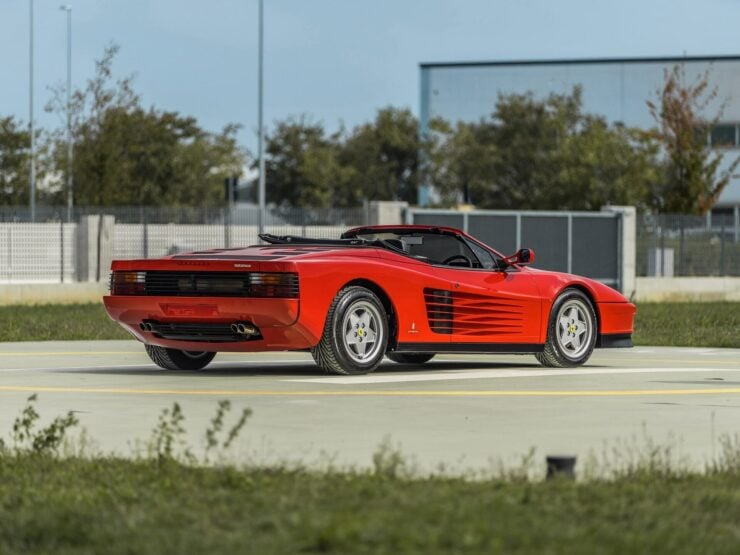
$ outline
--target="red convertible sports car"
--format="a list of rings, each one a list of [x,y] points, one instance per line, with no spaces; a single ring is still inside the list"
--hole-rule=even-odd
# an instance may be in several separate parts
[[[422,364],[438,353],[531,353],[546,367],[571,367],[585,364],[596,347],[630,347],[635,306],[612,288],[587,278],[525,267],[534,260],[534,252],[524,248],[508,258],[459,230],[443,227],[406,225],[361,227],[347,231],[337,240],[260,235],[266,245],[178,254],[159,259],[113,261],[110,293],[103,299],[109,316],[142,342],[153,362],[166,369],[201,370],[221,351],[244,352],[309,350],[319,366],[329,373],[365,374],[377,368],[384,356],[398,363]]]

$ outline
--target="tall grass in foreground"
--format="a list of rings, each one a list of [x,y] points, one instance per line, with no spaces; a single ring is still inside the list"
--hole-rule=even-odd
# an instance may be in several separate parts
[[[318,471],[296,465],[240,467],[219,462],[248,424],[248,408],[231,417],[229,403],[220,402],[204,436],[205,454],[197,458],[184,439],[184,416],[177,403],[162,412],[143,451],[128,459],[85,451],[84,444],[70,448],[70,435],[78,425],[72,413],[39,428],[34,396],[30,398],[0,450],[0,554],[52,553],[246,553],[250,554],[319,553],[728,553],[740,553],[740,441],[737,436],[721,438],[719,456],[700,472],[681,464],[672,447],[637,439],[593,456],[591,474],[578,481],[561,480],[545,481],[533,478],[534,452],[526,454],[520,467],[458,477],[443,474],[419,475],[398,448],[387,440],[374,455],[370,469],[326,469]]]

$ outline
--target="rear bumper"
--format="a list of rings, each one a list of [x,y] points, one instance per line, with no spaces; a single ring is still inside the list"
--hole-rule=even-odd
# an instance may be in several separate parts
[[[140,341],[149,344],[184,350],[254,352],[274,350],[302,350],[315,345],[318,340],[299,323],[299,299],[203,297],[196,298],[137,296],[109,296],[103,298],[106,310],[110,317]],[[260,330],[260,338],[241,341],[194,341],[165,339],[150,331],[144,331],[139,326],[144,321],[154,321],[163,323],[228,324],[239,322],[250,322]]]

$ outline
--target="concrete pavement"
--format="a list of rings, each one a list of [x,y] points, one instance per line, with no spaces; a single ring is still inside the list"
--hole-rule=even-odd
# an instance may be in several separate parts
[[[132,341],[0,343],[0,436],[8,437],[13,421],[32,392],[39,394],[38,409],[44,420],[73,409],[101,450],[129,454],[137,440],[147,441],[161,411],[177,400],[184,410],[190,443],[199,448],[218,399],[230,399],[235,409],[246,405],[254,411],[232,456],[260,462],[299,461],[310,464],[369,465],[380,443],[387,437],[424,470],[443,464],[450,469],[483,469],[499,461],[512,465],[534,446],[539,457],[552,453],[583,455],[623,442],[644,444],[644,434],[659,444],[672,444],[676,454],[699,465],[715,455],[719,436],[740,432],[740,350],[655,347],[596,351],[588,365],[580,369],[545,369],[531,356],[441,356],[420,367],[386,362],[370,376],[338,377],[321,375],[307,353],[222,354],[202,373],[163,371],[150,362],[141,345]]]

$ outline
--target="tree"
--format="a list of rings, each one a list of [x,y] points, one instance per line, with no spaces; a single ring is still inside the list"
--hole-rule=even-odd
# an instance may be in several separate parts
[[[341,130],[328,136],[321,124],[312,122],[305,117],[277,122],[274,131],[266,137],[266,174],[268,201],[284,206],[356,206],[366,200],[404,200],[415,202],[419,180],[419,151],[421,147],[416,119],[408,109],[388,108],[380,109],[374,121],[357,126],[349,134]]]
[[[343,170],[339,162],[338,134],[326,136],[323,126],[318,123],[313,123],[303,117],[299,119],[290,119],[276,124],[275,130],[266,137],[266,158],[265,162],[266,176],[267,201],[285,207],[329,207],[335,204],[334,195],[343,180]]]
[[[419,183],[419,154],[422,147],[419,135],[418,121],[409,109],[387,107],[378,111],[374,121],[356,127],[348,136],[341,149],[341,162],[348,170],[344,190],[343,203],[347,205],[356,204],[363,200],[404,200],[410,202],[416,202]]]
[[[29,200],[30,162],[30,132],[27,127],[10,116],[0,119],[0,205],[27,205]],[[44,142],[43,131],[36,129],[36,147],[35,161],[37,192],[37,200],[44,201],[53,200],[55,192],[53,185],[49,187],[46,179],[51,170],[47,147]]]
[[[643,204],[648,190],[657,179],[659,164],[656,159],[657,148],[635,130],[607,124],[603,118],[583,113],[580,89],[575,88],[570,95],[551,95],[543,100],[536,99],[532,93],[501,95],[491,116],[476,123],[458,124],[454,130],[449,130],[440,148],[444,154],[436,156],[438,167],[433,173],[439,189],[443,191],[447,200],[453,195],[484,208],[529,209],[598,209],[605,204]]]
[[[230,124],[219,134],[209,133],[200,128],[194,118],[152,108],[144,109],[132,86],[132,78],[128,77],[112,82],[112,63],[119,48],[110,45],[96,64],[96,72],[83,89],[75,91],[72,97],[72,132],[75,152],[73,169],[76,203],[96,205],[216,205],[224,202],[223,183],[225,177],[240,174],[246,157],[236,144],[236,126]],[[57,167],[66,167],[66,145],[63,129],[55,134]],[[47,109],[65,113],[64,90],[58,90]]]
[[[663,88],[656,92],[657,102],[647,101],[651,115],[659,126],[648,134],[660,142],[667,157],[667,165],[664,180],[653,192],[652,206],[660,212],[689,213],[705,214],[712,207],[729,181],[740,160],[736,158],[722,173],[718,170],[723,156],[707,149],[707,135],[720,119],[724,106],[722,102],[712,118],[705,114],[717,102],[717,89],[710,86],[708,71],[699,76],[694,83],[687,83],[686,70],[684,64],[676,64],[672,69],[666,70]]]
[[[426,144],[427,170],[425,177],[434,185],[442,205],[473,204],[476,199],[485,198],[487,189],[491,184],[491,178],[494,174],[493,165],[496,154],[496,146],[489,136],[492,127],[483,123],[458,122],[454,128],[444,120],[437,119],[430,122],[430,137]]]
[[[29,186],[29,166],[30,162],[29,151],[30,144],[29,131],[21,127],[21,123],[17,121],[12,117],[0,118],[0,203],[6,205],[20,205],[28,202]]]

